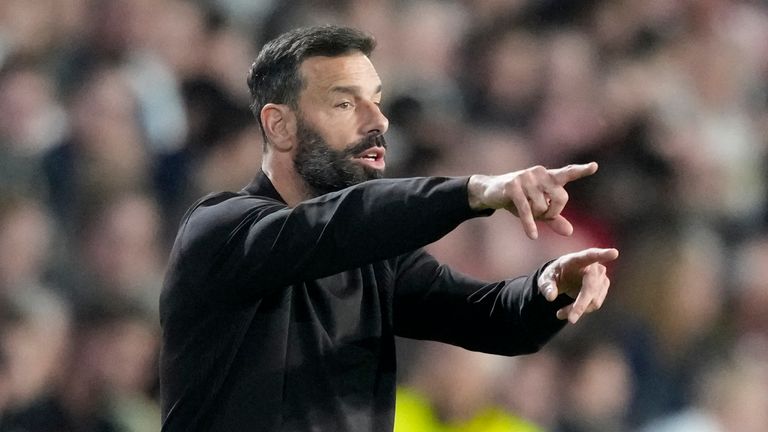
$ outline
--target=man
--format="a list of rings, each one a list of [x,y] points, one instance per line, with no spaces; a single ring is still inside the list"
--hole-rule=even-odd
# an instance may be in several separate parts
[[[380,112],[381,82],[369,59],[375,41],[356,30],[329,26],[294,30],[265,45],[252,67],[248,81],[253,100],[252,107],[266,139],[261,173],[241,192],[210,195],[194,205],[185,216],[173,249],[160,306],[162,330],[161,387],[165,431],[392,431],[395,393],[395,335],[440,341],[479,351],[509,355],[534,352],[568,321],[600,307],[609,285],[603,264],[619,255],[615,249],[591,249],[561,257],[527,277],[492,283],[481,282],[456,273],[438,263],[421,249],[468,219],[504,208],[519,216],[529,237],[537,238],[537,219],[564,236],[572,233],[571,224],[560,214],[567,200],[564,184],[597,171],[596,163],[549,170],[539,167],[495,177],[381,179],[385,166],[387,118]]]

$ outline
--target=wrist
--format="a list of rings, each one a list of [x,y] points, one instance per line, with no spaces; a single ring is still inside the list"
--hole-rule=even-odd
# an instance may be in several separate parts
[[[469,179],[467,185],[468,204],[472,210],[479,211],[484,210],[489,208],[489,206],[485,204],[484,197],[487,186],[487,182],[488,176],[482,175],[472,175]]]

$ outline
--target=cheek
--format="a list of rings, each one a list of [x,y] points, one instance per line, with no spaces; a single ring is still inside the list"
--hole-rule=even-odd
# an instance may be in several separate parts
[[[344,152],[354,146],[356,142],[354,135],[337,130],[333,130],[323,133],[321,132],[326,145],[331,149],[337,152]]]
[[[349,112],[338,112],[336,113],[326,114],[318,116],[317,120],[312,122],[316,130],[332,148],[339,150],[343,150],[359,140],[357,132],[356,121],[353,114]]]

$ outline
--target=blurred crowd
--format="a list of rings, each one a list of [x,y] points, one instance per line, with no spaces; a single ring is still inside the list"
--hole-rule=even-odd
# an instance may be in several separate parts
[[[536,241],[528,240],[514,217],[502,214],[466,223],[428,249],[442,261],[468,274],[488,280],[525,274],[558,255],[591,246],[618,247],[623,255],[610,270],[613,288],[602,310],[569,327],[539,354],[513,358],[495,357],[428,342],[400,340],[397,431],[708,432],[755,432],[768,430],[768,125],[768,0],[1,0],[0,5],[0,432],[157,431],[161,427],[157,396],[158,300],[166,257],[182,213],[197,198],[212,191],[241,189],[260,169],[261,135],[248,107],[246,72],[262,44],[282,31],[301,25],[331,23],[351,25],[372,33],[380,43],[372,58],[384,82],[384,109],[390,121],[389,176],[497,174],[539,164],[550,167],[595,160],[601,165],[597,175],[571,184],[567,215],[577,230],[569,239],[546,233]]]

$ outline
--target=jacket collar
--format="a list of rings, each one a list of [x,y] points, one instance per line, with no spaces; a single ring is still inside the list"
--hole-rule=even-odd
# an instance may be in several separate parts
[[[251,195],[263,196],[269,198],[285,203],[285,201],[277,191],[271,181],[263,171],[260,171],[258,175],[252,180],[250,184],[243,188],[243,191]]]

